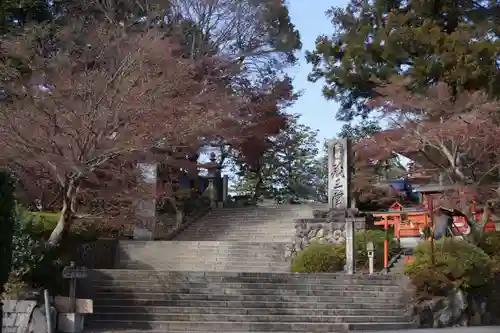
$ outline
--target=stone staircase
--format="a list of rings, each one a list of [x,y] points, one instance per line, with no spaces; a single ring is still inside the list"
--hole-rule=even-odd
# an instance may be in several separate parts
[[[96,270],[91,273],[91,284],[94,302],[94,313],[89,319],[89,332],[217,332],[222,333],[265,332],[345,332],[351,330],[377,330],[404,329],[413,326],[404,315],[404,303],[401,277],[397,275],[373,276],[348,276],[341,274],[298,274],[289,272],[289,263],[285,259],[285,247],[291,244],[295,234],[295,219],[312,218],[313,205],[280,205],[275,207],[248,207],[217,209],[186,229],[172,241],[121,241],[114,270]]]
[[[359,276],[351,277],[339,274],[248,273],[151,271],[145,270],[102,270],[93,272],[94,306],[91,328],[112,329],[120,333],[128,329],[143,332],[234,332],[345,332],[351,330],[384,330],[409,328],[413,326],[405,316],[403,304],[399,297],[403,295],[396,276]]]
[[[295,233],[295,226],[294,221],[298,219],[308,218],[312,218],[312,211],[315,206],[309,205],[276,205],[273,207],[265,207],[253,206],[248,207],[216,209],[207,214],[203,219],[189,227],[174,239],[178,241],[211,241],[262,242],[268,243],[273,242],[277,243],[284,242],[291,242]]]
[[[156,241],[152,242],[134,241],[128,241],[121,244],[118,257],[117,268],[126,269],[136,269],[184,271],[217,271],[240,272],[289,272],[290,263],[285,260],[285,243],[230,242],[226,241]]]

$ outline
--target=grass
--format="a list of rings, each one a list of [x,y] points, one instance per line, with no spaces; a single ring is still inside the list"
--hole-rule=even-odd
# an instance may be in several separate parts
[[[59,219],[60,215],[60,213],[48,212],[30,212],[30,214],[34,217],[35,223],[37,227],[43,230],[53,230],[55,227]]]

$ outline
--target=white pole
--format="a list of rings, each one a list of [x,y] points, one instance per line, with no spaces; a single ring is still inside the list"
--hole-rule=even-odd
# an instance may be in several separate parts
[[[52,327],[52,321],[50,304],[49,297],[49,292],[46,288],[44,291],[44,294],[45,312],[46,318],[47,332],[51,333],[53,332]]]

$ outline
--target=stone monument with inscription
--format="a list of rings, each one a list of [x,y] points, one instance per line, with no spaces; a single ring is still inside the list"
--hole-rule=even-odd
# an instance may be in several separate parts
[[[350,166],[351,144],[349,139],[333,139],[328,142],[328,202],[330,209],[347,209],[351,208],[350,188],[351,169]]]
[[[340,210],[344,211],[345,221],[346,255],[346,264],[345,268],[347,274],[355,274],[355,230],[353,214],[354,210],[352,206],[353,202],[351,198],[351,191],[350,186],[352,170],[351,165],[351,143],[349,139],[333,139],[328,142],[328,200],[329,208],[333,210]]]

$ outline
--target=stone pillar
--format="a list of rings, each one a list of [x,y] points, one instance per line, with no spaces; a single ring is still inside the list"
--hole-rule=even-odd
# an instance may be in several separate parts
[[[158,165],[149,163],[138,163],[137,168],[139,169],[142,180],[145,184],[145,196],[137,200],[135,209],[136,221],[133,232],[133,239],[142,240],[153,240],[156,224],[156,205],[157,183],[157,175]]]
[[[222,187],[223,185],[222,194],[222,200],[224,203],[227,202],[228,197],[228,193],[229,179],[228,175],[224,175],[222,179]]]
[[[351,144],[349,139],[335,139],[328,142],[328,201],[330,209],[347,209],[351,208],[350,184],[351,172],[350,164],[351,150]]]
[[[443,186],[445,182],[445,178],[446,176],[444,172],[440,172],[439,175],[439,185],[442,186]]]
[[[356,267],[355,269],[356,258],[355,235],[355,213],[349,212],[345,220],[345,227],[346,249],[346,272],[348,275],[352,275],[355,273]]]
[[[211,207],[215,208],[217,205],[217,194],[218,192],[216,186],[216,180],[218,168],[217,167],[216,161],[216,157],[215,153],[211,153],[210,157],[211,165],[209,169],[208,170],[208,179],[209,183],[208,186],[209,192],[208,190],[210,200],[211,202]]]

